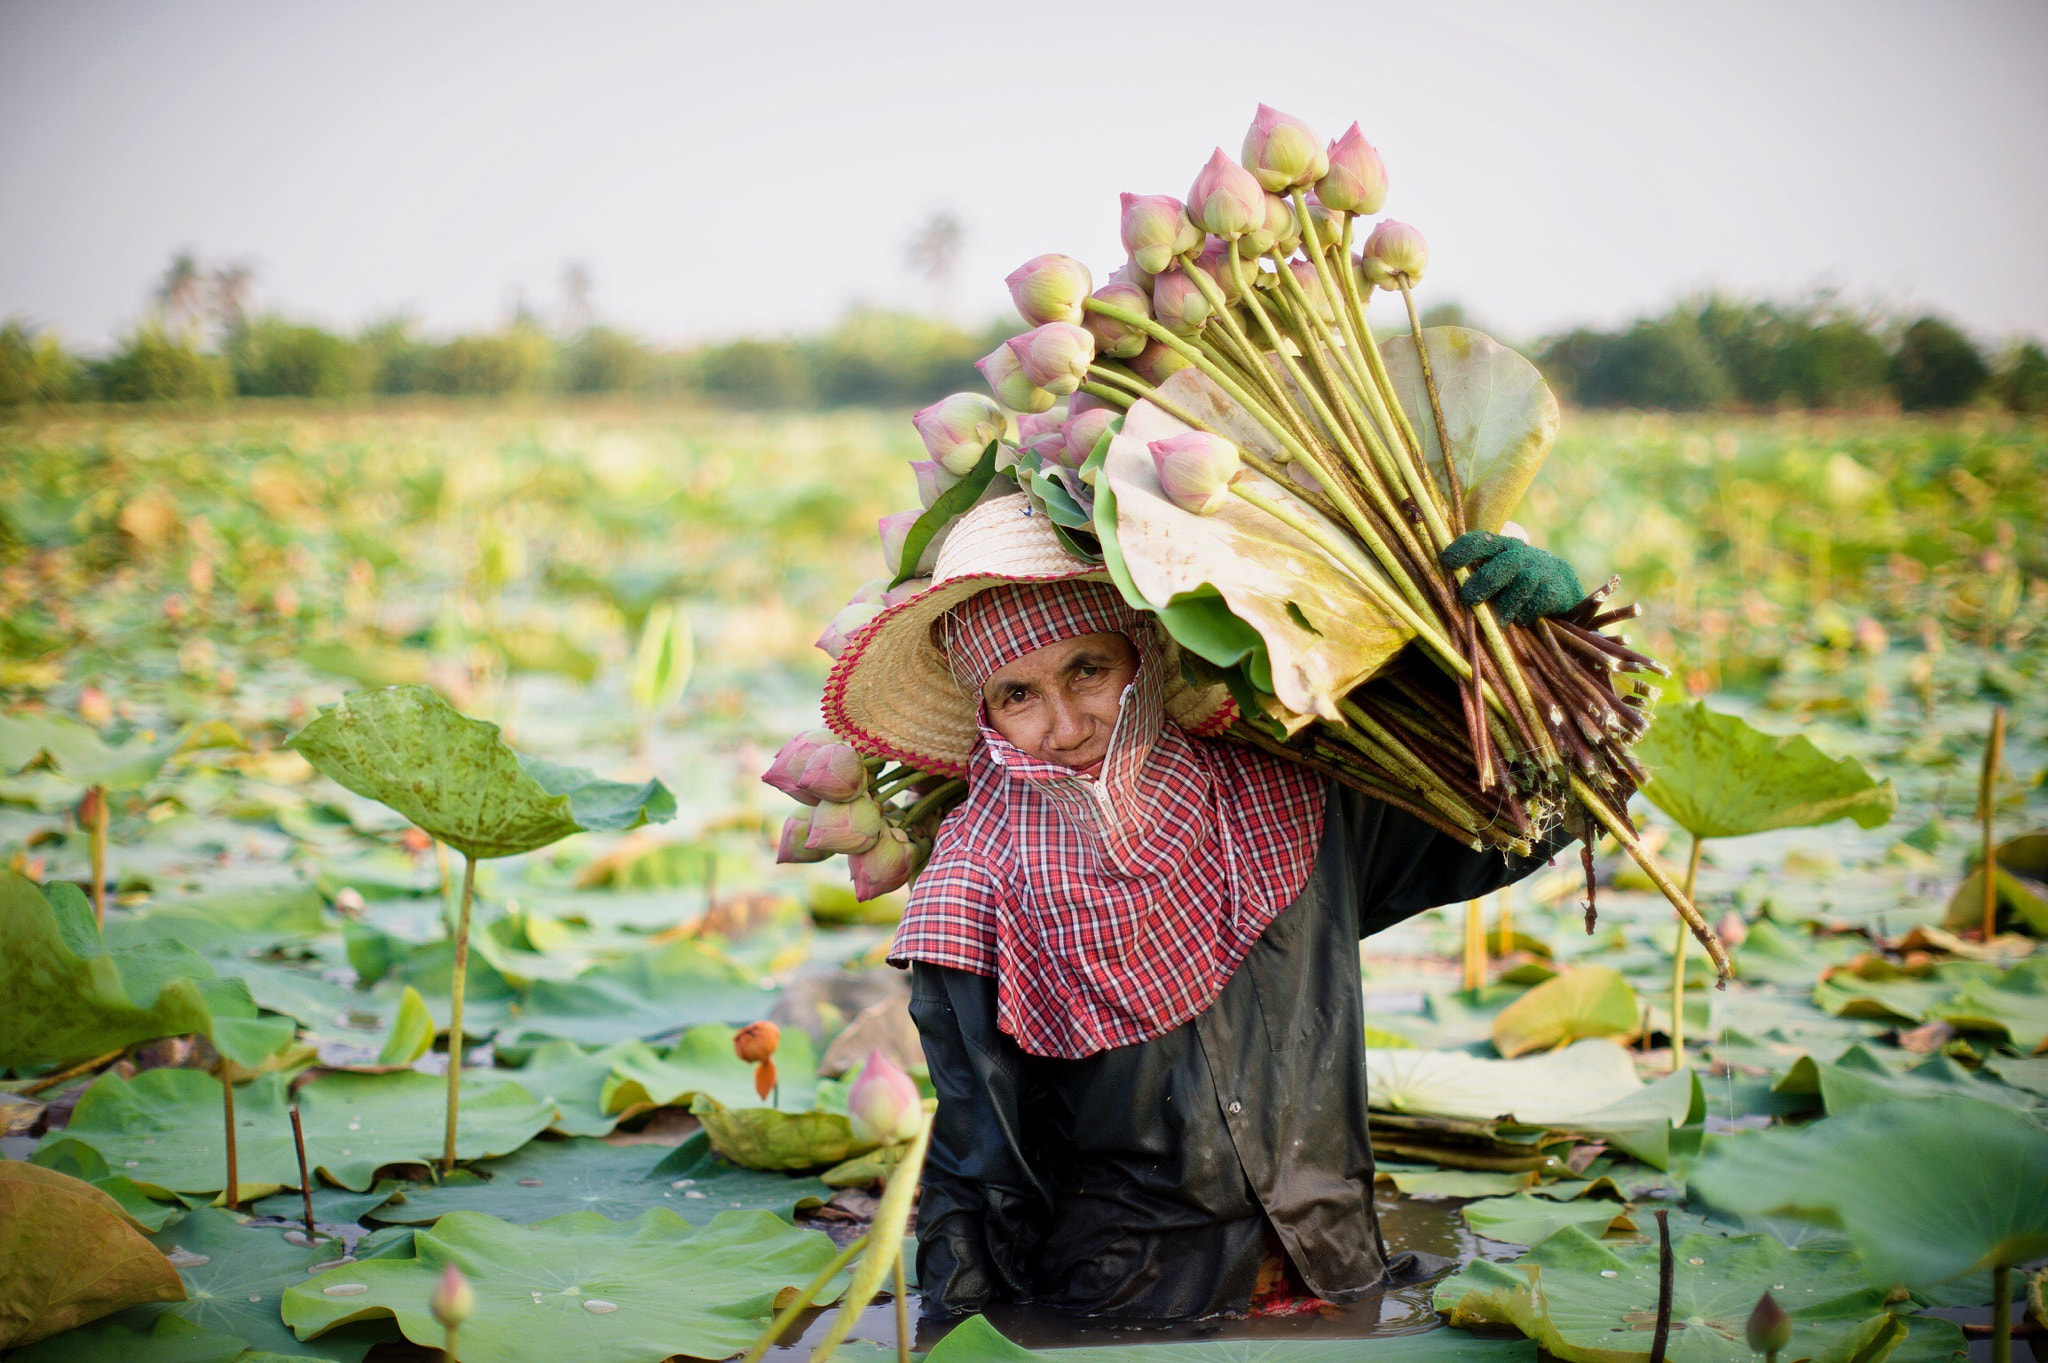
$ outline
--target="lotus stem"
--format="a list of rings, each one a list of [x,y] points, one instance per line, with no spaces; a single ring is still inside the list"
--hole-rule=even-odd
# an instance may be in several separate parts
[[[234,1097],[233,1064],[224,1055],[220,1061],[219,1075],[222,1083],[225,1136],[225,1186],[223,1195],[225,1205],[230,1211],[240,1202],[239,1191],[237,1137]]]
[[[1655,1212],[1659,1236],[1659,1290],[1654,1333],[1648,1363],[1665,1363],[1672,1321],[1675,1278],[1675,1265],[1667,1209],[1659,1208]]]
[[[466,972],[477,857],[465,851],[459,915],[456,931],[451,997],[444,1146],[441,1172],[445,1178],[455,1168],[463,1042],[463,1021],[466,987]]]
[[[1685,970],[1690,934],[1689,926],[1681,921],[1676,930],[1671,991],[1672,1022],[1670,1035],[1671,1071],[1675,1074],[1684,1064],[1684,1028],[1683,997],[1685,985]],[[1701,861],[1702,839],[1695,833],[1691,840],[1683,889],[1687,902],[1694,902],[1697,873]]]
[[[758,1363],[768,1349],[774,1345],[793,1320],[811,1305],[812,1301],[867,1243],[869,1237],[864,1234],[849,1242],[791,1302],[775,1315],[768,1327],[743,1356],[741,1363]]]
[[[310,1242],[316,1237],[314,1208],[300,1110],[295,1100],[290,1107],[290,1115],[301,1185],[305,1234]]]
[[[98,1069],[122,1057],[128,1049],[124,1046],[50,1074],[38,1078],[10,1091],[26,1097],[54,1088],[70,1080]]]
[[[1475,898],[1467,901],[1465,907],[1463,960],[1463,984],[1466,991],[1477,992],[1485,982],[1486,955],[1481,901]]]
[[[908,1316],[906,1275],[904,1270],[902,1254],[899,1249],[892,1266],[892,1292],[897,1339],[897,1363],[911,1363],[911,1336]]]
[[[1506,958],[1513,949],[1512,908],[1512,887],[1503,887],[1499,892],[1499,908],[1495,955],[1500,958]]]
[[[1994,709],[1980,774],[1979,807],[1982,823],[1982,852],[1980,870],[1982,881],[1982,940],[1988,946],[1995,936],[1996,926],[1998,869],[1994,832],[1997,777],[2001,762],[2006,720],[2006,708],[1997,705]]]
[[[813,1351],[810,1363],[828,1363],[879,1288],[884,1272],[900,1267],[903,1235],[931,1137],[933,1117],[927,1112],[890,1177],[869,1232],[869,1248],[856,1272],[826,1334]]]
[[[1127,391],[1112,391],[1111,396],[1127,408],[1136,400],[1145,400],[1192,428],[1214,434],[1213,428],[1172,400],[1164,397],[1153,387],[1132,376],[1127,377],[1100,365],[1090,365],[1089,373],[1102,379],[1104,384],[1122,385]],[[1082,384],[1083,390],[1093,390],[1101,386],[1096,384]]]
[[[1420,320],[1409,281],[1403,275],[1400,279],[1400,289],[1410,321],[1411,335],[1444,461],[1446,481],[1447,506],[1453,533],[1463,533],[1464,521],[1460,483],[1456,470],[1453,450]]]
[[[92,884],[92,898],[97,924],[103,928],[107,904],[106,881],[106,862],[109,815],[107,793],[103,786],[93,785],[89,792],[92,802],[92,815],[88,834]]]
[[[911,827],[947,798],[966,790],[967,784],[964,780],[952,778],[930,791],[909,808],[898,822],[901,827]]]
[[[2011,1316],[2010,1265],[2001,1262],[1993,1268],[1993,1320],[1993,1363],[2011,1363]]]
[[[1577,772],[1567,772],[1567,779],[1572,792],[1586,809],[1628,851],[1671,903],[1706,950],[1717,971],[1719,987],[1723,988],[1732,971],[1724,946],[1690,900],[1669,877],[1624,821],[1611,810],[1597,792]]]
[[[1098,382],[1083,382],[1078,390],[1127,410],[1137,398],[1135,394]],[[1095,370],[1091,366],[1091,374]]]

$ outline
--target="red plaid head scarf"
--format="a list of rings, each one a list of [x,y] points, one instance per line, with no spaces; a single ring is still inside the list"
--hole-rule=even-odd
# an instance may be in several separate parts
[[[981,738],[970,760],[970,797],[941,827],[933,856],[915,883],[889,958],[898,966],[918,959],[996,978],[999,1026],[1032,1054],[1074,1059],[1160,1036],[1207,1009],[1269,922],[1301,892],[1320,842],[1326,789],[1320,776],[1246,747],[1193,737],[1162,719],[1162,654],[1155,627],[1104,583],[1068,582],[993,587],[948,612],[940,631],[957,679],[976,699]],[[1108,630],[1126,634],[1140,654],[1138,675],[1122,696],[1107,755],[1096,779],[1032,758],[1003,739],[988,723],[978,692],[991,674],[1017,657],[1063,640]]]

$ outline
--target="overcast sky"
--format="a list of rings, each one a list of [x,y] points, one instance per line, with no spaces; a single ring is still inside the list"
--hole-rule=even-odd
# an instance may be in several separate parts
[[[1285,4],[1018,0],[1005,4],[401,0],[115,3],[98,0],[0,0],[0,315],[17,314],[94,345],[133,322],[174,249],[254,263],[263,304],[345,326],[403,309],[435,329],[495,325],[521,290],[543,313],[559,306],[563,262],[586,262],[603,318],[666,340],[809,329],[856,301],[923,308],[933,296],[906,262],[905,245],[936,211],[955,213],[968,234],[953,309],[972,320],[1003,307],[1002,274],[1033,253],[1064,250],[1106,274],[1117,265],[1116,191],[1182,193],[1212,146],[1235,152],[1260,98],[1307,119],[1329,138],[1357,118],[1390,166],[1389,214],[1422,227],[1433,247],[1427,299],[1455,298],[1504,335],[1521,338],[1577,321],[1613,322],[1708,285],[1783,295],[1816,287],[1949,313],[1986,339],[2048,331],[2048,11],[2042,0],[1776,0]]]

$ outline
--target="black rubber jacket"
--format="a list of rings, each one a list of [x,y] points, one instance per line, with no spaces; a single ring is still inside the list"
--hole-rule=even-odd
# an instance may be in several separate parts
[[[1076,1313],[1169,1320],[1243,1311],[1250,1303],[1270,1223],[1304,1283],[1323,1299],[1343,1303],[1385,1286],[1389,1268],[1373,1205],[1358,940],[1431,907],[1477,896],[1528,875],[1553,849],[1522,859],[1476,852],[1373,799],[1333,784],[1315,867],[1300,896],[1272,922],[1212,1005],[1194,1020],[1157,1038],[1074,1061],[1029,1056],[995,1026],[995,980],[956,969],[913,962],[911,1008],[940,1101],[918,1211],[918,1275],[928,1317],[979,1311],[992,1301],[1034,1301]]]

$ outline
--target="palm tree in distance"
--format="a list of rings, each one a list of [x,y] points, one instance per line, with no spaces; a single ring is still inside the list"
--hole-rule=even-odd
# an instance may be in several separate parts
[[[951,319],[953,312],[955,283],[966,232],[960,220],[949,211],[941,210],[932,215],[909,244],[906,254],[909,265],[925,279],[930,290],[933,311],[938,317]]]

